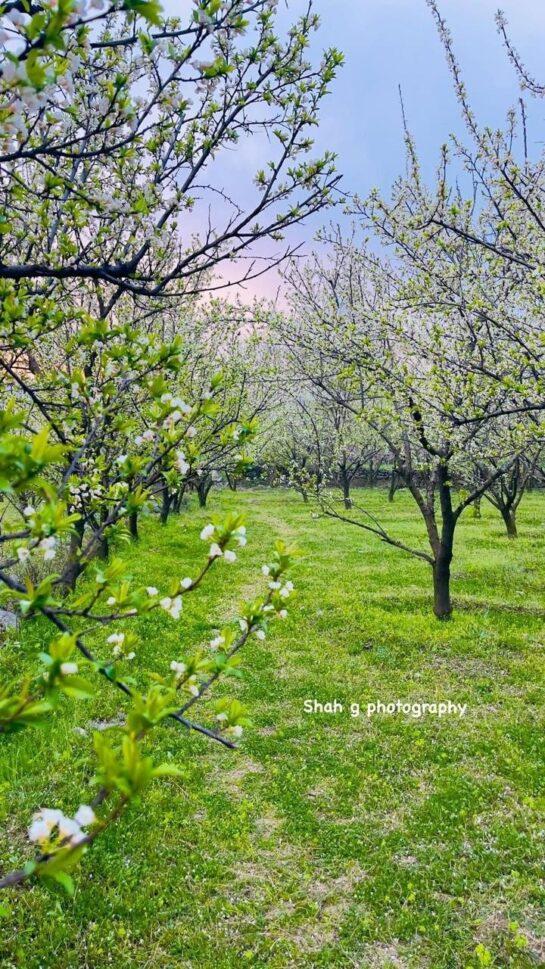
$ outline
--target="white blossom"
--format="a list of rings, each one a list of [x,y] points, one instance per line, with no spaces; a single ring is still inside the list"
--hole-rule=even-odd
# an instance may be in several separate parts
[[[60,821],[63,816],[63,812],[58,809],[49,809],[45,808],[47,809],[42,809],[34,815],[34,819],[40,817],[46,821],[51,829]]]
[[[27,22],[27,16],[18,10],[16,9],[12,9],[3,15],[15,26],[24,26]]]
[[[125,633],[112,633],[107,639],[107,643],[112,644],[121,645],[125,639]]]
[[[95,822],[96,816],[92,808],[88,805],[82,804],[74,816],[74,820],[82,827],[86,827]]]
[[[180,595],[173,598],[167,596],[162,598],[159,603],[162,608],[171,615],[171,618],[178,619],[182,610],[182,599]]]
[[[173,599],[171,608],[169,611],[173,619],[178,619],[180,614],[182,610],[182,599],[179,595]]]
[[[176,467],[181,474],[184,475],[189,471],[190,465],[187,461],[185,455],[183,451],[178,451],[176,455]]]
[[[63,662],[60,667],[61,674],[65,676],[74,675],[78,674],[78,664],[74,662]]]
[[[179,397],[174,397],[171,401],[171,406],[177,409],[183,414],[187,414],[191,412],[191,408],[184,400]]]
[[[51,560],[55,557],[56,553],[57,540],[55,536],[50,536],[41,540],[38,547],[42,550],[43,554],[44,561],[47,561]]]
[[[186,663],[176,661],[172,661],[169,668],[173,671],[179,676],[183,675],[186,671]]]
[[[72,844],[75,844],[81,841],[83,833],[82,833],[80,825],[73,818],[69,818],[63,815],[58,824],[58,828],[61,838],[65,839],[69,839]]]
[[[28,829],[28,837],[33,843],[45,844],[49,839],[53,830],[57,829],[59,837],[64,841],[68,840],[72,846],[81,842],[86,837],[81,827],[92,823],[95,819],[94,811],[88,805],[81,805],[74,819],[66,816],[59,809],[42,809],[34,814],[32,823]]]
[[[51,828],[46,821],[42,819],[34,820],[29,827],[27,832],[29,840],[34,843],[42,844],[48,840]]]
[[[41,844],[48,840],[51,830],[62,816],[62,812],[58,812],[59,817],[53,821],[44,816],[45,811],[35,813],[34,819],[28,829],[28,839],[32,842]]]

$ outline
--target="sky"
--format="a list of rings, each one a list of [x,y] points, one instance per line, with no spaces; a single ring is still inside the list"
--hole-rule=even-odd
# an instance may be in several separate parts
[[[327,148],[336,151],[344,189],[365,196],[375,185],[385,192],[404,167],[403,135],[398,90],[401,86],[408,123],[416,142],[424,174],[432,180],[442,144],[454,133],[465,132],[440,41],[425,0],[314,0],[314,7],[321,17],[321,28],[316,38],[315,48],[334,45],[344,52],[345,62],[322,109],[316,144],[318,151]],[[439,0],[440,9],[449,25],[475,113],[482,124],[501,125],[508,108],[516,102],[520,93],[514,72],[506,56],[493,19],[499,0]],[[531,71],[544,81],[543,44],[545,37],[545,0],[503,0],[502,8],[508,19],[511,37]],[[247,174],[249,184],[260,162],[258,145],[253,143],[223,158],[217,174],[227,187]],[[291,233],[290,240],[304,244],[304,251],[311,251],[316,229],[338,215],[322,212]],[[279,285],[278,273],[272,272],[248,285],[243,298],[274,295]],[[279,17],[282,24],[287,26],[306,6],[307,0],[280,0]],[[543,128],[542,105],[537,105],[530,114],[529,144],[538,147]],[[178,7],[176,0],[166,0],[166,8]]]
[[[439,148],[452,132],[464,131],[440,40],[425,0],[317,0],[316,7],[321,14],[323,35],[345,53],[345,65],[324,108],[320,136],[339,153],[339,164],[348,186],[364,193],[374,185],[386,189],[403,167],[403,148],[398,86],[401,86],[409,125],[416,139],[425,172],[434,173]],[[482,123],[501,124],[507,108],[518,98],[518,86],[493,22],[498,0],[440,0],[440,8],[451,29],[457,54],[475,112]],[[543,42],[545,38],[545,0],[504,0],[503,6],[515,44],[539,77],[543,67]]]

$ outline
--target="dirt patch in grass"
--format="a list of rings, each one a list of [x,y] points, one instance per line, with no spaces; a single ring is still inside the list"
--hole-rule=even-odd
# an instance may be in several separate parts
[[[508,957],[513,950],[526,954],[536,966],[545,966],[545,935],[538,933],[527,927],[507,918],[501,912],[491,912],[479,927],[476,940],[488,946],[494,955]]]
[[[260,835],[265,838],[270,838],[278,829],[282,823],[281,819],[273,815],[265,815],[267,816],[260,817],[256,819],[255,824],[257,830]]]
[[[358,864],[354,864],[342,874],[333,878],[321,877],[305,882],[301,880],[298,893],[299,904],[292,898],[286,898],[270,907],[265,914],[269,923],[281,922],[283,938],[293,943],[300,952],[309,955],[317,952],[337,939],[339,928],[353,900],[353,892],[358,883],[368,876]],[[298,924],[284,925],[285,922],[296,918],[298,907],[306,906],[310,902],[315,908],[314,914]]]
[[[214,775],[214,779],[217,785],[231,796],[238,798],[245,796],[245,780],[250,776],[263,773],[264,769],[262,765],[248,757],[241,755],[235,767],[229,771],[217,770]]]
[[[365,952],[365,962],[361,964],[368,969],[408,969],[408,963],[401,957],[399,949],[399,944],[391,942],[389,943],[376,942],[366,947]],[[424,969],[424,963],[421,963],[422,969]]]

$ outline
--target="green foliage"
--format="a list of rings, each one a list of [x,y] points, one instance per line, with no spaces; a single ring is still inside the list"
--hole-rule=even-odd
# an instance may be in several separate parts
[[[94,747],[98,763],[96,781],[108,792],[117,791],[125,799],[131,799],[141,794],[155,777],[183,776],[181,770],[174,765],[162,764],[155,766],[151,756],[143,755],[139,742],[132,733],[124,735],[120,747],[114,747],[106,733],[94,733]]]
[[[494,509],[484,505],[481,520],[464,513],[456,559],[458,611],[449,625],[438,624],[428,613],[427,565],[399,554],[350,527],[315,519],[299,497],[284,490],[218,493],[213,506],[221,519],[236,509],[250,521],[248,547],[232,568],[221,564],[198,596],[188,596],[179,624],[161,610],[149,611],[133,620],[141,647],[131,669],[142,695],[148,691],[147,670],[168,670],[170,661],[233,626],[222,619],[236,600],[258,592],[257,570],[271,559],[270,530],[302,548],[293,570],[298,599],[293,617],[276,624],[271,642],[252,639],[245,648],[243,679],[220,682],[210,704],[203,707],[203,722],[214,729],[217,699],[238,699],[254,721],[239,752],[226,751],[172,722],[141,742],[143,756],[182,767],[187,776],[151,783],[123,823],[97,839],[74,875],[74,897],[56,900],[39,882],[23,893],[5,892],[0,953],[5,963],[34,959],[68,969],[74,964],[140,966],[155,952],[166,965],[187,961],[206,967],[235,967],[244,952],[250,965],[345,967],[347,959],[363,965],[387,952],[408,963],[443,969],[477,969],[475,947],[488,948],[496,965],[527,969],[539,963],[542,891],[541,848],[543,785],[543,574],[541,560],[543,497],[539,491],[522,500],[518,548],[507,542]],[[0,752],[1,871],[25,861],[24,830],[36,805],[56,800],[76,806],[94,766],[88,752],[95,723],[119,756],[121,728],[114,726],[120,704],[106,687],[84,704],[63,703],[40,731],[23,731]],[[151,518],[143,522],[141,543],[122,550],[136,587],[184,571],[195,576],[204,550],[197,532],[211,520],[192,500],[190,528],[173,519],[163,529]],[[465,718],[365,717],[366,702],[449,698],[469,704]],[[411,500],[401,491],[390,506],[382,489],[365,494],[369,509],[413,542],[420,528]],[[5,663],[32,666],[40,631],[34,622],[3,647]],[[336,717],[304,714],[305,699],[343,701],[345,713]],[[355,720],[346,711],[351,701],[360,703],[364,714]]]

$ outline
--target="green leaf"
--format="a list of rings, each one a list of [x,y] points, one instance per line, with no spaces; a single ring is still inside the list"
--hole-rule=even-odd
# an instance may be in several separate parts
[[[161,14],[163,10],[157,0],[125,0],[123,5],[124,9],[133,11],[153,25],[160,26],[162,22]]]
[[[69,896],[74,896],[74,882],[71,876],[66,872],[60,871],[52,873],[48,876],[63,887],[63,888]]]
[[[82,678],[77,676],[71,676],[59,680],[59,688],[68,696],[78,699],[86,699],[92,697],[94,693],[93,687],[89,682]]]
[[[166,763],[162,763],[153,769],[153,777],[166,777],[170,776],[177,777],[187,777],[187,772],[181,768],[175,765],[170,765]]]

